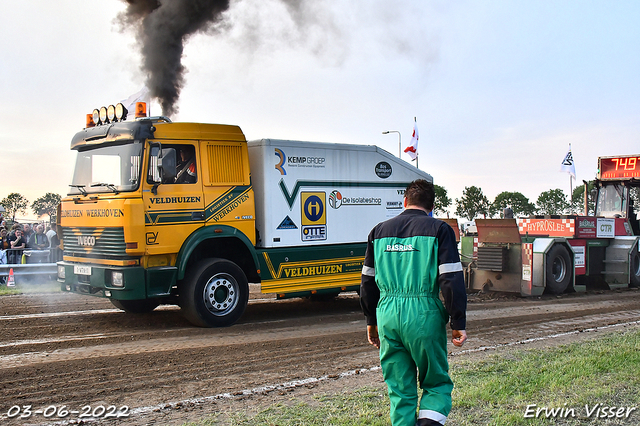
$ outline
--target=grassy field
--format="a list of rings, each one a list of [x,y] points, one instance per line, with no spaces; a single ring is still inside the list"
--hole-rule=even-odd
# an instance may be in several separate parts
[[[640,401],[638,394],[640,385],[640,330],[605,334],[593,340],[540,350],[511,350],[505,354],[489,356],[483,360],[452,359],[451,372],[455,385],[452,410],[446,426],[481,425],[494,425],[498,426],[559,424],[566,425],[640,425]],[[220,414],[187,426],[232,425],[323,425],[389,425],[389,403],[385,388],[361,388],[348,393],[317,395],[312,402],[293,399],[286,404],[276,404],[250,416],[242,412]]]

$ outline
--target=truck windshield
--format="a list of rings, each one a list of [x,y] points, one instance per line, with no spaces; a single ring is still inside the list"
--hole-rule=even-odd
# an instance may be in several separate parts
[[[69,195],[92,193],[113,193],[137,190],[140,180],[140,169],[143,144],[138,141],[129,141],[125,143],[116,145],[104,145],[78,152],[70,191]]]
[[[599,189],[596,207],[596,216],[609,217],[609,218],[618,217],[627,217],[627,209],[628,187],[617,184],[604,185]]]

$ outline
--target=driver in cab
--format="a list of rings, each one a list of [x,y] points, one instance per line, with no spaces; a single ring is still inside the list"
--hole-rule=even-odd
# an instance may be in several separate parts
[[[195,158],[192,147],[182,147],[178,149],[179,160],[176,166],[176,174],[175,183],[183,184],[186,183],[195,183],[197,180]]]

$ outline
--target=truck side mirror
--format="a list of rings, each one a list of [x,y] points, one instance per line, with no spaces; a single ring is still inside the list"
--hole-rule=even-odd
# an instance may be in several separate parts
[[[174,148],[167,148],[163,149],[158,157],[158,167],[160,174],[162,183],[172,182],[175,180],[176,174],[176,152]]]

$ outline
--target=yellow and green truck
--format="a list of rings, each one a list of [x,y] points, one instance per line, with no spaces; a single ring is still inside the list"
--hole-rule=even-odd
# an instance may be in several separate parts
[[[108,118],[98,116],[72,138],[71,149],[78,152],[70,192],[61,202],[58,217],[64,250],[63,261],[58,263],[58,279],[63,291],[109,298],[115,306],[129,313],[147,313],[161,304],[177,304],[192,324],[208,327],[232,325],[241,317],[248,303],[249,283],[260,283],[262,293],[275,293],[277,298],[300,297],[332,297],[343,291],[358,290],[368,231],[377,223],[401,213],[404,189],[410,181],[420,178],[432,181],[431,176],[375,146],[264,139],[248,142],[239,126],[172,122],[166,117],[141,117],[128,121],[110,114]]]

